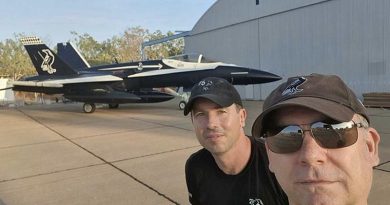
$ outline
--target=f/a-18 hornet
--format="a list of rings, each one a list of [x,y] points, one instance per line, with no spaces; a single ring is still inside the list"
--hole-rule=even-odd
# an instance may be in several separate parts
[[[91,113],[95,111],[95,103],[108,103],[110,108],[117,108],[119,104],[126,103],[150,103],[167,101],[175,97],[174,95],[158,91],[152,88],[179,87],[189,89],[202,79],[210,76],[223,78],[235,85],[242,85],[266,83],[281,79],[278,75],[263,71],[220,62],[204,62],[201,55],[196,62],[174,59],[153,60],[123,63],[117,63],[92,67],[78,54],[83,63],[66,62],[72,59],[59,56],[49,48],[37,37],[25,37],[20,39],[27,51],[38,74],[37,76],[27,77],[18,81],[14,81],[12,89],[16,91],[38,92],[48,94],[63,94],[64,97],[70,100],[84,103],[83,107],[83,111],[87,113]],[[181,102],[180,108],[184,107],[185,102]]]

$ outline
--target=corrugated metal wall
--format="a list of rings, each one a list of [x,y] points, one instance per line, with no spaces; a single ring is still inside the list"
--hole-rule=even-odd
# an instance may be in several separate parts
[[[248,19],[226,17],[228,22],[224,25],[221,20],[225,16],[229,16],[229,9],[242,5],[231,0],[220,0],[203,16],[193,30],[193,36],[186,38],[186,52],[199,52],[216,59],[231,63],[268,70],[284,77],[313,73],[314,72],[340,75],[355,91],[360,97],[363,92],[390,92],[390,39],[390,0],[347,0],[313,1],[297,1],[295,5],[281,6],[285,1],[280,0],[266,1],[260,1],[260,5],[255,5],[255,1],[244,1],[259,9],[248,9],[248,5],[243,5],[247,11],[259,13],[257,18],[252,18],[255,14],[242,14]],[[239,87],[239,91],[243,98],[250,99],[264,99],[279,82],[269,84]],[[218,17],[218,21],[208,21],[208,16],[214,18]],[[267,8],[278,12],[270,15]],[[228,24],[240,19],[241,23]],[[284,7],[285,11],[279,9]]]

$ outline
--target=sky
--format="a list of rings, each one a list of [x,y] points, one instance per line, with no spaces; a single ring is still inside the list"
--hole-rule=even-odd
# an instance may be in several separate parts
[[[199,19],[217,0],[34,0],[30,1],[26,0],[16,0],[8,1],[2,0],[0,16],[0,41],[7,39],[14,39],[15,34],[35,35],[44,40],[49,40],[48,44],[55,44],[59,42],[65,42],[74,38],[70,31],[74,31],[80,34],[87,33],[98,41],[108,40],[115,35],[120,35],[128,28],[139,26],[152,32],[160,30],[164,33],[171,31],[190,31]]]

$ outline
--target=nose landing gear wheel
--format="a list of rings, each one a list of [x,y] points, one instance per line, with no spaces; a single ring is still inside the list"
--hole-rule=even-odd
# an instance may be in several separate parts
[[[94,103],[84,103],[83,107],[83,111],[86,113],[93,113],[95,111],[96,107]]]
[[[180,110],[184,110],[185,106],[186,106],[186,102],[184,101],[180,101],[179,104],[179,108]]]

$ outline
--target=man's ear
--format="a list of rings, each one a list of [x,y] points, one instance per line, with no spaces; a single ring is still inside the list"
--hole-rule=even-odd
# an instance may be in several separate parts
[[[269,166],[269,170],[273,173],[274,173],[272,166],[272,164],[269,159],[270,153],[271,152],[268,146],[266,141],[264,142],[267,155],[269,163],[268,166]]]
[[[245,126],[247,115],[246,109],[242,108],[241,110],[240,108],[240,119],[241,127],[244,128]]]
[[[366,138],[366,145],[368,149],[370,160],[371,158],[372,166],[375,166],[379,164],[379,147],[380,137],[379,133],[373,128],[372,127],[368,128],[368,135]]]

